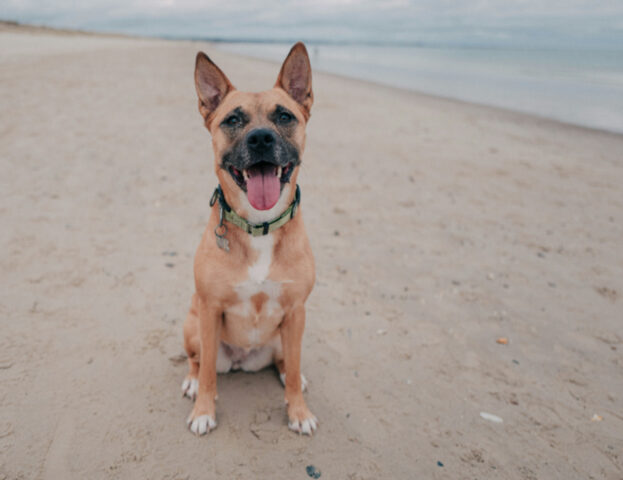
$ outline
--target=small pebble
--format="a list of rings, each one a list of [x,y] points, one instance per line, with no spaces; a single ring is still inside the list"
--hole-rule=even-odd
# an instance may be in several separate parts
[[[321,477],[321,471],[317,469],[316,468],[316,467],[312,465],[308,465],[306,468],[306,472],[308,476],[312,478],[317,479]]]
[[[504,345],[507,345],[508,343],[508,338],[504,337],[501,337],[496,340],[496,343]]]
[[[480,412],[480,416],[484,419],[496,423],[503,423],[503,419],[501,417],[488,413],[484,412]]]
[[[512,362],[517,365],[519,365],[519,361],[515,359],[513,359]]]
[[[169,268],[172,268],[176,265],[173,263],[166,263],[165,266]]]

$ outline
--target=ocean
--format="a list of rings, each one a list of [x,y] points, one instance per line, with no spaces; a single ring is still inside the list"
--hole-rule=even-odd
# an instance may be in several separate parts
[[[307,43],[313,69],[435,95],[528,113],[577,125],[619,133],[623,133],[623,46],[616,49],[568,50],[560,49],[474,48],[338,44],[317,44]],[[271,43],[241,43],[219,43],[218,48],[245,55],[281,62],[289,50],[291,44]]]

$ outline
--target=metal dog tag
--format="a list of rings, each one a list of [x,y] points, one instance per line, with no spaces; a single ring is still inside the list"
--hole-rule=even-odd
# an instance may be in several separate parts
[[[229,252],[229,243],[227,239],[226,239],[224,235],[220,235],[215,231],[216,242],[218,247],[227,252]]]

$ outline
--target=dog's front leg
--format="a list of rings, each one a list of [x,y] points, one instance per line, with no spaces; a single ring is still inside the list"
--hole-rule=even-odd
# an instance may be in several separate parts
[[[197,397],[192,411],[187,421],[192,432],[199,435],[203,435],[216,428],[215,411],[215,402],[217,395],[217,385],[216,363],[219,341],[222,314],[219,309],[200,299],[199,304],[199,320],[200,354]]]
[[[300,305],[287,314],[282,323],[280,330],[283,350],[285,369],[285,400],[287,405],[289,421],[289,428],[297,432],[310,435],[316,430],[318,421],[308,408],[303,397],[301,386],[300,362],[301,356],[302,339],[305,323],[305,311],[304,306]]]

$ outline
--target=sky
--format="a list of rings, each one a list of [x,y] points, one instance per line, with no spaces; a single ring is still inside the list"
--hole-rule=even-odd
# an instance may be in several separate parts
[[[67,28],[185,38],[203,38],[233,40],[291,41],[300,39],[312,42],[402,43],[438,46],[462,46],[574,48],[623,48],[623,0],[388,0],[384,1],[362,0],[319,0],[313,1],[291,0],[83,0],[1,0],[0,5],[0,19]]]

